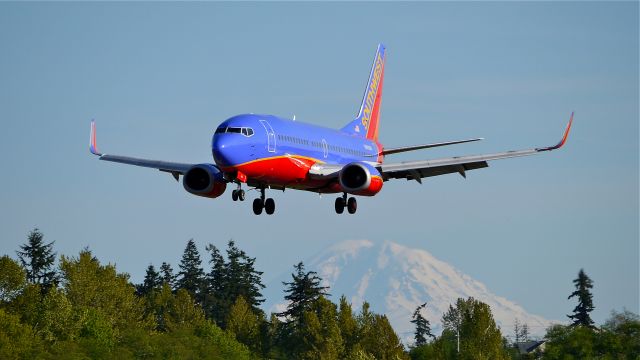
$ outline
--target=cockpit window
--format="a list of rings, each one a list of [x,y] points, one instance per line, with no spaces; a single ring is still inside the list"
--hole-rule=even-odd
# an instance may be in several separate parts
[[[236,133],[241,134],[247,137],[251,137],[254,133],[253,129],[249,127],[219,127],[215,132],[216,134],[227,133]]]

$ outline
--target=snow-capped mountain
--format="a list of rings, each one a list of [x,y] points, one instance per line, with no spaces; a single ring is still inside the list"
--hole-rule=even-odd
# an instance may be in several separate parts
[[[394,328],[404,341],[409,343],[413,333],[413,326],[410,322],[412,313],[420,303],[429,303],[422,314],[431,322],[432,328],[437,335],[441,332],[441,317],[458,298],[473,297],[490,305],[496,323],[501,327],[503,335],[512,335],[514,319],[527,324],[532,335],[541,335],[552,322],[539,316],[530,314],[517,304],[490,292],[485,285],[456,269],[449,264],[437,259],[425,250],[413,249],[391,242],[376,244],[367,240],[353,240],[339,243],[325,250],[305,265],[307,271],[311,270],[316,271],[330,289],[334,303],[343,293],[358,310],[364,300],[369,302],[373,311],[386,314]],[[271,311],[279,311],[286,305],[282,303],[281,283],[277,282],[268,287],[267,292],[280,291],[276,294],[265,294],[271,303],[266,306]],[[290,280],[290,274],[285,274],[280,280]]]

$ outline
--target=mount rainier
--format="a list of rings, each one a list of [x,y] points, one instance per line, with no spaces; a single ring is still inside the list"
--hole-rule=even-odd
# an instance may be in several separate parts
[[[439,334],[442,330],[441,317],[458,298],[473,297],[489,305],[497,325],[501,328],[503,336],[512,334],[515,318],[528,325],[532,336],[540,336],[552,322],[540,316],[530,314],[517,304],[490,292],[485,285],[458,270],[449,264],[437,259],[425,250],[413,249],[391,242],[377,244],[368,240],[351,240],[339,243],[325,250],[304,264],[307,271],[316,271],[323,280],[323,285],[330,287],[329,291],[335,303],[343,293],[358,311],[363,301],[369,301],[374,312],[386,314],[395,330],[405,343],[412,343],[413,326],[410,322],[412,314],[418,305],[428,302],[423,314],[430,322],[434,333]],[[291,281],[288,273],[266,288],[265,295],[270,303],[265,304],[269,311],[281,311],[284,307],[281,281]]]

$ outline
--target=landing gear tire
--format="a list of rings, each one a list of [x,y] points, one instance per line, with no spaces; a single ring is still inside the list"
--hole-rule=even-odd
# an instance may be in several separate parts
[[[261,214],[265,204],[261,198],[255,198],[253,202],[253,211],[255,215],[259,215]]]
[[[238,194],[238,190],[233,190],[232,193],[232,199],[233,201],[237,201],[239,197]]]
[[[236,191],[236,194],[239,201],[244,201],[245,199],[245,191],[241,189]]]
[[[271,215],[274,213],[275,209],[275,201],[271,198],[267,198],[264,204],[264,206],[266,214]]]
[[[343,197],[337,197],[335,201],[335,210],[337,214],[342,214],[344,211],[345,205],[345,201]]]
[[[350,214],[354,214],[357,210],[357,202],[356,198],[352,197],[350,197],[347,202],[347,209],[349,213]]]

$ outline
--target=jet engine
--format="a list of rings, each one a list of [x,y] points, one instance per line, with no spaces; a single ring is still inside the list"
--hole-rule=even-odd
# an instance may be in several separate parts
[[[199,164],[193,166],[184,174],[183,181],[183,186],[186,191],[194,195],[212,198],[215,198],[223,194],[226,189],[226,181],[224,180],[223,173],[215,166],[211,164]]]
[[[356,195],[373,196],[381,190],[383,184],[383,180],[378,170],[374,167],[366,163],[358,162],[354,162],[343,167],[338,176],[340,186],[344,192],[350,193]]]

